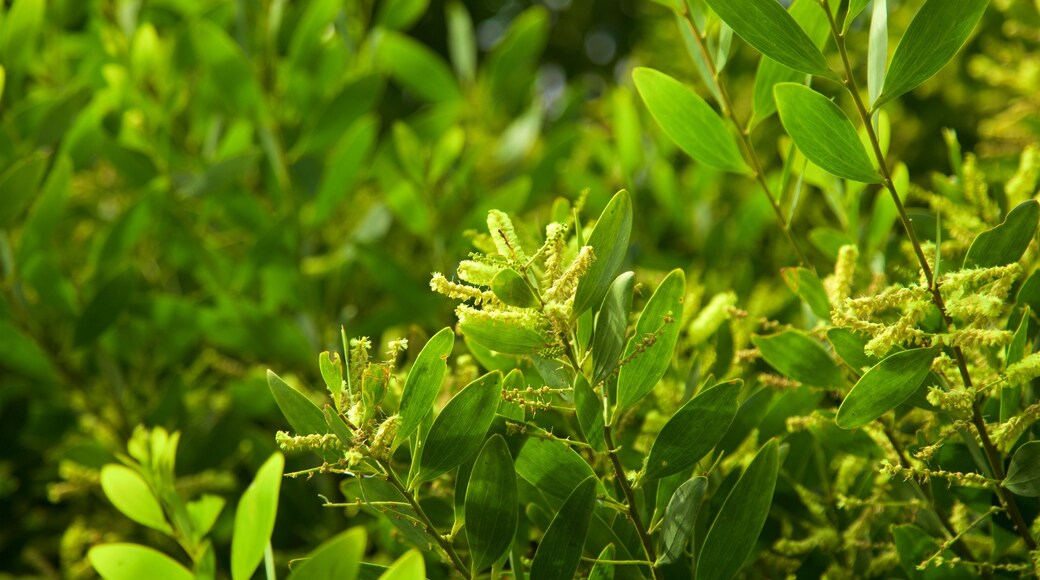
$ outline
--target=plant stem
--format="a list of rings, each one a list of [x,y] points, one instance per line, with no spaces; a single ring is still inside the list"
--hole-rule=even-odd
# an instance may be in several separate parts
[[[731,100],[725,87],[719,80],[719,74],[708,52],[703,38],[692,21],[688,11],[684,10],[681,16],[683,21],[690,29],[705,63],[720,100],[719,104],[722,114],[733,124],[738,136],[738,141],[751,168],[754,173],[754,177],[761,186],[771,205],[783,233],[794,250],[801,265],[814,269],[805,257],[794,238],[783,212],[765,177],[763,170],[750,138],[750,130],[743,127],[734,114]]]
[[[660,570],[653,564],[658,560],[653,544],[638,512],[638,506],[633,490],[626,477],[613,443],[610,425],[605,425],[603,430],[605,443],[615,474],[615,478],[621,487],[626,498],[629,516],[637,532],[648,560],[648,564],[655,579],[662,580],[663,576]]]
[[[851,94],[860,119],[867,134],[883,180],[883,185],[890,193],[899,215],[901,223],[911,242],[926,280],[934,304],[938,308],[947,327],[951,326],[953,321],[947,310],[939,288],[904,206],[898,195],[876,133],[870,120],[870,113],[865,106],[859,93],[845,45],[844,36],[838,28],[830,11],[828,0],[819,0],[827,16],[832,35],[838,48],[845,72],[844,88]],[[1003,480],[1005,475],[1002,460],[988,433],[979,403],[974,401],[972,421],[979,435],[993,478]],[[998,485],[997,495],[1019,534],[1031,551],[1037,549],[1037,545],[1017,505],[1014,495]],[[965,357],[960,346],[950,346],[953,353],[965,388],[972,392],[973,388]]]
[[[456,570],[460,572],[464,577],[470,577],[470,572],[452,546],[438,531],[423,509],[400,481],[389,462],[385,460],[379,460],[379,464],[383,467],[387,475],[387,481],[393,485],[406,499],[419,518],[426,529],[427,533],[435,539],[448,556]]]

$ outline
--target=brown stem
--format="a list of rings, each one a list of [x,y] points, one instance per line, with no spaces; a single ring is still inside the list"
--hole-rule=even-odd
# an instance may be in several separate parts
[[[629,516],[637,532],[649,562],[651,571],[655,579],[662,580],[663,576],[660,569],[656,567],[657,555],[650,537],[643,523],[639,514],[635,495],[626,477],[612,439],[610,425],[605,425],[603,430],[605,443],[615,474],[615,478],[621,487],[626,498]]]
[[[926,279],[933,302],[940,312],[946,327],[951,326],[953,321],[947,310],[937,282],[924,254],[923,250],[895,187],[876,133],[870,120],[870,115],[860,96],[845,45],[844,36],[838,28],[831,13],[827,0],[821,0],[821,5],[827,16],[832,35],[838,48],[845,71],[844,87],[852,96],[857,112],[867,134],[883,180],[883,184],[890,193],[899,215],[901,223],[909,238]],[[994,477],[1000,481],[1004,478],[1003,464],[999,453],[990,438],[977,400],[973,406],[973,423],[980,437],[987,461]],[[1022,516],[1014,496],[1002,487],[997,487],[997,494],[1018,532],[1030,550],[1036,550],[1037,544]],[[959,346],[951,346],[965,388],[971,391],[973,387],[965,356]]]

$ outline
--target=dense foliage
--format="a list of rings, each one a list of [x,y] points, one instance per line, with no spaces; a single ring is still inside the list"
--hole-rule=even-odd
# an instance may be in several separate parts
[[[0,575],[79,578],[420,577],[840,577],[1012,577],[1040,575],[1040,400],[1038,225],[1040,214],[1040,2],[1005,0],[666,0],[620,3],[469,3],[420,0],[200,1],[17,0],[0,4],[0,427],[8,442],[0,453]]]

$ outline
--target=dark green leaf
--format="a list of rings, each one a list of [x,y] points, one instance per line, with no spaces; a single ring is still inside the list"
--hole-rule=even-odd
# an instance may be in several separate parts
[[[262,559],[274,528],[278,504],[280,486],[284,465],[284,458],[281,453],[276,452],[260,467],[254,480],[242,494],[235,516],[234,533],[231,544],[231,570],[233,580],[245,580],[251,577]]]
[[[447,368],[447,359],[453,349],[455,337],[453,331],[446,327],[431,337],[418,355],[407,376],[401,399],[400,411],[401,421],[395,440],[394,448],[407,439],[419,425],[424,417],[431,411],[440,391],[443,378]]]
[[[637,402],[653,389],[669,367],[681,327],[683,310],[682,304],[685,292],[685,277],[682,270],[676,269],[669,273],[648,301],[636,324],[635,333],[626,346],[623,359],[627,359],[635,353],[635,357],[620,368],[617,391],[618,409],[623,410]],[[649,346],[644,345],[644,340],[649,336],[655,337]]]
[[[1002,266],[1014,263],[1020,259],[1035,236],[1040,218],[1040,201],[1028,200],[1013,208],[1001,224],[978,235],[969,249],[963,264],[964,268],[985,268]]]
[[[908,399],[920,386],[930,371],[932,362],[937,353],[936,347],[905,350],[889,356],[866,372],[848,394],[839,408],[836,418],[837,426],[846,429],[854,429],[862,426],[879,417]]]
[[[624,341],[627,330],[629,314],[631,310],[635,277],[633,272],[627,272],[618,276],[610,286],[596,317],[595,328],[592,341],[593,374],[592,383],[597,384],[608,377],[616,367],[624,347]]]
[[[614,560],[615,556],[615,548],[614,544],[608,544],[600,553],[590,572],[588,580],[613,580],[615,573],[614,564],[608,561]]]
[[[840,82],[840,76],[829,69],[826,59],[813,41],[780,4],[774,0],[706,0],[707,4],[744,40],[766,56],[795,70]]]
[[[643,479],[652,480],[680,472],[694,465],[714,448],[725,434],[737,412],[737,398],[743,383],[739,379],[718,384],[702,392],[688,402],[664,425],[653,444],[648,457]]]
[[[833,346],[835,351],[850,368],[860,373],[866,368],[876,365],[881,360],[865,353],[865,346],[870,341],[869,337],[846,328],[831,328],[827,333],[828,340]]]
[[[911,524],[892,526],[892,534],[901,566],[910,579],[917,580],[966,580],[979,577],[965,569],[948,564],[937,567],[930,567],[924,570],[918,570],[917,566],[940,550],[939,543],[923,529]],[[944,550],[943,559],[950,559],[956,555],[951,550]]]
[[[507,552],[512,543],[518,521],[517,483],[511,455],[504,439],[499,435],[494,435],[484,445],[477,457],[471,473],[465,496],[465,507],[466,535],[472,558],[472,571],[474,576],[493,564]]]
[[[751,172],[740,152],[735,138],[720,116],[699,96],[683,84],[671,77],[654,69],[639,67],[632,72],[636,88],[651,114],[665,133],[685,152],[694,159],[707,165],[731,172],[745,174]]]
[[[457,83],[448,66],[436,52],[408,36],[392,31],[383,31],[378,43],[377,55],[381,67],[388,72],[393,79],[419,97],[432,102],[450,101],[460,98],[461,94]]]
[[[680,558],[689,542],[708,484],[707,478],[702,476],[696,476],[683,483],[672,495],[667,506],[661,528],[660,537],[661,547],[658,563],[670,563]]]
[[[727,580],[736,574],[751,553],[768,516],[779,468],[779,456],[777,440],[770,440],[759,452],[740,478],[726,499],[707,534],[697,564],[697,580]]]
[[[539,298],[535,295],[530,286],[520,274],[511,268],[504,268],[492,279],[491,288],[495,295],[503,302],[508,305],[524,308],[531,308],[539,305]]]
[[[17,327],[8,321],[0,319],[0,369],[41,381],[52,383],[57,380],[57,373],[46,353],[32,338],[25,334]]]
[[[79,346],[84,346],[92,342],[110,327],[127,307],[134,288],[135,278],[134,271],[127,269],[114,276],[102,285],[84,309],[80,317],[76,322],[74,334],[74,345]]]
[[[782,269],[782,275],[789,288],[805,302],[816,316],[824,321],[830,321],[831,306],[822,282],[814,272],[803,267],[787,268]]]
[[[577,570],[594,510],[597,484],[595,477],[589,477],[581,482],[566,499],[542,537],[532,562],[530,573],[530,578],[572,578]]]
[[[600,451],[604,450],[603,429],[605,423],[603,400],[588,383],[583,374],[579,373],[576,377],[574,384],[574,397],[577,419],[586,441],[596,450]]]
[[[304,580],[314,578],[321,578],[351,580],[357,577],[366,545],[367,535],[364,527],[354,527],[338,534],[332,538],[324,542],[304,559],[294,566],[289,576],[290,580]]]
[[[550,338],[537,329],[474,315],[462,315],[459,320],[458,328],[464,336],[486,349],[500,353],[515,355],[530,355],[545,349],[550,343]]]
[[[1017,495],[1028,497],[1040,497],[1040,441],[1030,441],[1018,448],[1013,457],[1002,485]]]
[[[782,123],[798,148],[808,159],[823,169],[839,177],[855,181],[870,183],[881,183],[881,175],[874,167],[852,123],[840,108],[823,95],[806,86],[795,83],[781,83],[776,85],[774,92]]]
[[[472,382],[455,395],[436,418],[422,446],[419,468],[410,484],[414,486],[438,476],[460,465],[477,453],[495,415],[503,377],[500,372],[494,371]]]
[[[842,372],[820,343],[799,331],[790,330],[770,336],[755,336],[751,339],[766,361],[784,376],[809,385],[825,387],[839,387],[844,384]]]
[[[328,160],[315,198],[313,218],[310,225],[314,227],[323,223],[332,216],[338,205],[350,198],[355,181],[375,144],[378,131],[378,123],[374,117],[367,116],[361,118],[349,127],[329,154]]]
[[[894,53],[884,83],[884,89],[873,106],[874,110],[918,86],[936,73],[948,63],[966,41],[981,18],[988,4],[988,0],[927,0],[910,24]]]
[[[427,10],[429,0],[387,0],[381,3],[377,18],[377,23],[388,28],[399,30],[405,30],[411,27]]]
[[[306,396],[289,385],[272,371],[268,370],[267,374],[268,384],[275,401],[292,428],[298,435],[319,434],[326,434],[329,430],[323,412]]]
[[[90,549],[87,555],[92,565],[101,577],[107,580],[138,580],[142,578],[148,578],[156,580],[193,580],[196,576],[170,557],[149,547],[126,543],[113,543],[96,546]]]
[[[628,191],[622,190],[616,193],[604,209],[586,243],[592,247],[595,259],[579,282],[577,288],[572,311],[575,318],[589,308],[601,304],[609,288],[627,253],[632,225],[632,201]]]
[[[518,475],[533,486],[544,492],[556,497],[565,498],[584,479],[595,475],[588,463],[572,449],[564,443],[531,436],[525,440],[515,458],[515,468]]]
[[[48,161],[48,155],[44,153],[36,153],[10,164],[0,175],[0,204],[0,228],[5,228],[10,226],[18,219],[29,204],[37,196],[37,190],[46,170]]]

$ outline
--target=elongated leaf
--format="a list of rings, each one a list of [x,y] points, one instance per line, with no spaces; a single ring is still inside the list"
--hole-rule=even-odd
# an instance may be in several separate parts
[[[1040,441],[1031,441],[1021,446],[1015,453],[1002,485],[1017,495],[1028,497],[1040,497]]]
[[[127,307],[134,290],[135,274],[133,270],[128,269],[121,272],[105,282],[97,291],[85,308],[76,323],[74,334],[74,344],[78,346],[86,346],[96,339],[110,327]]]
[[[984,268],[1008,265],[1016,262],[1021,258],[1029,244],[1035,238],[1040,218],[1040,203],[1035,200],[1026,200],[1010,211],[1003,223],[978,235],[971,245],[964,261],[964,268]]]
[[[766,443],[742,475],[726,499],[707,534],[697,564],[697,580],[727,580],[737,573],[752,551],[768,516],[779,468],[778,444],[775,439]]]
[[[470,82],[474,79],[476,70],[477,48],[472,19],[469,12],[462,3],[457,0],[451,0],[445,6],[445,11],[448,30],[448,45],[450,57],[456,73],[463,81]]]
[[[393,31],[384,31],[379,40],[377,52],[380,65],[397,82],[421,98],[433,102],[451,101],[460,98],[461,92],[450,69],[440,56],[429,48],[408,36]]]
[[[504,268],[492,279],[491,288],[495,295],[504,303],[515,307],[528,308],[538,306],[539,300],[532,290],[530,286],[519,273],[510,268]]]
[[[48,156],[43,153],[37,153],[10,164],[0,175],[0,197],[3,201],[0,205],[0,227],[8,227],[18,219],[29,204],[36,196],[39,185],[47,168]]]
[[[307,556],[305,560],[295,566],[289,576],[290,580],[305,580],[311,578],[332,578],[349,580],[357,577],[366,545],[367,535],[364,527],[355,527],[340,533],[324,542]]]
[[[874,168],[852,123],[840,108],[821,94],[806,86],[794,83],[781,83],[775,86],[774,93],[782,123],[800,151],[811,161],[823,169],[837,176],[856,181],[878,184],[881,180],[880,173]]]
[[[600,451],[604,450],[603,429],[605,422],[603,400],[588,383],[583,374],[579,373],[575,378],[574,387],[574,398],[578,422],[586,441],[595,449]]]
[[[627,358],[640,350],[634,358],[622,367],[619,373],[617,392],[619,410],[623,410],[635,403],[652,390],[669,367],[681,327],[683,310],[682,303],[685,292],[685,277],[683,271],[678,269],[672,271],[661,283],[649,300],[637,322],[634,335],[627,344],[623,358]],[[649,336],[656,337],[648,347],[644,343],[644,339]]]
[[[963,567],[947,563],[940,566],[930,566],[924,570],[919,570],[918,566],[924,561],[940,550],[940,545],[929,533],[912,524],[892,526],[892,534],[901,566],[911,580],[968,580],[977,578],[978,574]],[[948,561],[956,555],[952,550],[944,550],[941,556]]]
[[[333,399],[336,403],[337,409],[339,406],[339,400],[345,385],[342,361],[338,352],[331,353],[326,351],[319,354],[319,369],[325,383]]]
[[[840,82],[840,76],[829,69],[826,59],[816,45],[780,4],[774,0],[706,0],[707,4],[744,40],[763,54],[778,62],[798,71]]]
[[[799,331],[789,330],[770,336],[755,336],[751,339],[766,361],[786,377],[814,386],[831,387],[840,387],[844,382],[841,371],[830,356],[817,341]]]
[[[299,435],[324,434],[329,431],[323,412],[307,397],[289,385],[272,371],[268,370],[267,374],[268,384],[276,403],[294,431]]]
[[[669,563],[679,559],[689,542],[708,484],[707,478],[702,476],[696,476],[683,483],[672,495],[667,506],[661,527],[660,538],[661,547],[658,563]]]
[[[283,454],[275,452],[260,468],[254,480],[243,493],[235,515],[234,533],[231,544],[231,571],[233,580],[250,578],[258,565],[262,561],[274,527],[278,504],[278,499],[284,464]]]
[[[671,77],[654,69],[640,67],[633,70],[633,78],[636,88],[651,114],[665,133],[685,152],[694,159],[709,166],[736,173],[748,174],[751,170],[741,155],[735,138],[719,115],[699,96],[683,84]]]
[[[606,378],[616,367],[623,349],[632,302],[635,276],[633,272],[626,272],[617,277],[609,288],[597,315],[592,342],[593,372],[592,383],[597,384]]]
[[[739,379],[722,383],[704,391],[686,403],[664,426],[655,440],[648,457],[643,479],[650,480],[678,473],[694,465],[714,448],[726,433],[737,412],[737,398],[743,383]]]
[[[827,331],[827,339],[833,346],[835,351],[842,360],[858,373],[877,364],[881,360],[865,353],[865,347],[871,338],[846,328],[833,328]]]
[[[608,289],[621,266],[627,253],[632,225],[632,201],[628,191],[622,190],[614,195],[601,214],[586,244],[592,247],[595,260],[578,283],[573,306],[573,315],[577,317],[593,306],[601,304]]]
[[[494,435],[485,444],[476,459],[465,494],[465,507],[466,535],[472,556],[472,571],[474,576],[493,564],[508,551],[516,531],[519,511],[516,476],[510,452],[504,439],[499,435]]]
[[[876,110],[888,102],[915,88],[943,68],[962,47],[981,18],[988,4],[988,0],[927,0],[909,26],[894,53],[884,83],[884,89],[871,108]]]
[[[888,39],[887,12],[887,0],[873,0],[873,7],[870,27],[868,51],[868,99],[873,103],[882,92],[886,70]]]
[[[479,345],[489,350],[504,354],[519,355],[528,355],[536,353],[547,347],[550,343],[550,339],[539,330],[506,321],[497,320],[477,315],[464,313],[460,316],[458,328],[464,336]]]
[[[424,417],[431,411],[439,393],[447,365],[447,359],[453,349],[455,338],[453,331],[446,327],[438,332],[427,342],[418,355],[407,376],[403,390],[400,408],[401,422],[395,439],[394,448],[407,439],[419,425]]]
[[[493,371],[472,382],[455,395],[436,418],[424,442],[419,463],[420,467],[412,482],[413,486],[436,477],[465,462],[477,453],[494,417],[503,377],[500,371]]]
[[[105,494],[117,509],[133,521],[171,535],[172,529],[166,520],[162,507],[158,499],[145,480],[138,472],[126,466],[115,464],[108,464],[101,469],[100,476],[101,486]]]
[[[315,227],[332,217],[337,206],[349,199],[356,179],[364,166],[369,153],[375,145],[378,132],[378,123],[374,117],[365,116],[351,125],[330,153],[314,204],[314,213],[310,226]]]
[[[855,19],[872,0],[849,0],[849,4],[842,28],[843,32],[847,32]]]
[[[137,580],[144,578],[159,580],[192,580],[196,577],[183,566],[168,556],[149,547],[127,543],[114,543],[92,547],[88,553],[88,559],[101,577],[107,580]]]
[[[595,475],[588,463],[566,444],[537,437],[529,437],[523,443],[515,458],[514,466],[518,475],[533,486],[546,493],[559,498],[565,498],[579,484],[586,478]]]
[[[209,494],[205,494],[197,499],[187,503],[186,508],[189,517],[191,521],[196,541],[201,541],[210,531],[215,524],[226,503],[222,497]]]
[[[530,572],[530,578],[573,578],[579,564],[595,505],[596,483],[595,477],[589,477],[581,482],[567,498],[545,532],[533,559]]]
[[[615,559],[615,548],[614,544],[608,544],[600,553],[589,574],[588,580],[613,580],[615,572],[614,565],[611,561]]]
[[[930,372],[931,364],[937,353],[936,347],[906,350],[889,356],[866,372],[848,394],[839,408],[836,418],[837,426],[846,429],[854,429],[862,426],[877,418],[902,403],[917,390]]]
[[[412,549],[399,558],[387,569],[378,577],[378,580],[413,580],[426,578],[425,562],[421,552],[416,549]]]
[[[377,16],[377,21],[380,25],[397,30],[405,30],[411,27],[427,10],[429,0],[389,0],[380,4],[380,9]]]
[[[825,321],[830,321],[831,306],[822,282],[814,272],[804,267],[786,268],[782,270],[782,275],[789,288],[805,302],[816,316]]]

